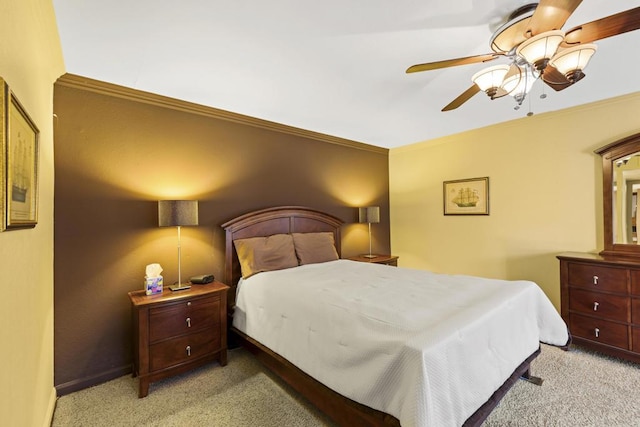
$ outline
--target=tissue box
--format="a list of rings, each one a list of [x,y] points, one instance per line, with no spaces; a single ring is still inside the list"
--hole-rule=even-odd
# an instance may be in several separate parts
[[[163,292],[163,276],[151,277],[145,277],[145,284],[144,288],[147,295],[160,294]]]

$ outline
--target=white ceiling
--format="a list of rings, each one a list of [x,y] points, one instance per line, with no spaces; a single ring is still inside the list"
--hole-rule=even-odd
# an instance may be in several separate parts
[[[269,0],[192,0],[176,1],[154,0],[53,0],[58,23],[67,72],[111,83],[378,146],[391,148],[527,116],[527,111],[542,113],[639,91],[640,30],[598,41],[598,50],[587,67],[585,79],[563,91],[555,92],[538,81],[520,111],[515,111],[512,97],[492,100],[480,92],[458,109],[444,113],[439,110],[472,85],[470,77],[487,64],[475,64],[406,75],[408,65],[488,53],[491,34],[513,10],[531,0]],[[565,30],[586,22],[639,6],[640,0],[585,0],[564,25]],[[544,86],[547,99],[539,99]],[[508,62],[499,58],[490,65]]]

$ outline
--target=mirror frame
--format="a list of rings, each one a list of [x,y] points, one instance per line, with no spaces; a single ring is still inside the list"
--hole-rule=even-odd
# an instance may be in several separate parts
[[[615,243],[613,237],[613,220],[612,216],[613,202],[613,165],[616,160],[640,151],[640,133],[638,133],[619,140],[594,151],[598,154],[602,156],[603,186],[603,210],[604,232],[604,250],[599,253],[603,256],[632,257],[640,258],[640,245]]]

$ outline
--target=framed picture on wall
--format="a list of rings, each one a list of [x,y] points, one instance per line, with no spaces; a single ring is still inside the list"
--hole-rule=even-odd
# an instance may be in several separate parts
[[[0,76],[0,178],[0,195],[2,198],[0,201],[0,232],[5,229],[6,221],[6,201],[7,197],[6,190],[5,170],[6,158],[6,148],[5,144],[7,127],[6,124],[5,115],[8,93],[8,87],[5,81]]]
[[[16,228],[34,227],[37,223],[38,193],[38,142],[39,130],[8,86],[2,79],[2,140],[5,170],[3,174],[3,193],[4,207],[3,211],[5,230]]]
[[[474,178],[449,181],[444,181],[443,188],[444,215],[489,215],[489,177],[481,177],[479,178]]]

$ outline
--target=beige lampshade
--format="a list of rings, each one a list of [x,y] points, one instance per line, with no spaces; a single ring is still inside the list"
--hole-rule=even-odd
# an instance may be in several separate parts
[[[160,200],[158,203],[158,221],[160,227],[177,226],[198,226],[198,200]]]
[[[380,223],[380,208],[377,206],[372,206],[368,207],[359,207],[359,223]]]

